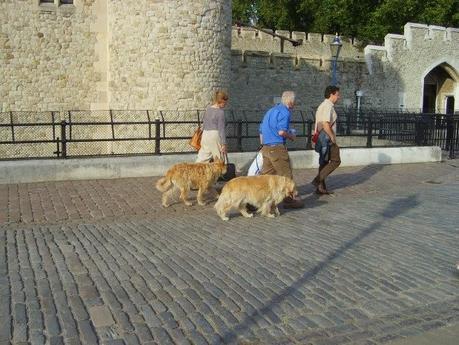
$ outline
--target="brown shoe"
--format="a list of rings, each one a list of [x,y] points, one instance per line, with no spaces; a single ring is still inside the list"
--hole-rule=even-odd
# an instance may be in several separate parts
[[[311,183],[313,185],[316,187],[318,187],[320,183],[319,179],[317,178],[319,177],[315,177]]]
[[[316,192],[316,194],[322,195],[326,195],[331,194],[324,188],[323,184],[319,184],[317,187]]]

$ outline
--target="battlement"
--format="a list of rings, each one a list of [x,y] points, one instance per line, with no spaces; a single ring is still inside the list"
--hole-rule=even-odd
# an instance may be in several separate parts
[[[324,58],[318,57],[303,57],[290,53],[283,53],[234,49],[233,48],[232,53],[233,68],[274,69],[288,71],[308,71],[312,70],[320,72],[330,72],[333,58],[329,57]],[[344,71],[353,69],[358,65],[364,65],[365,61],[362,56],[362,59],[339,58],[337,64],[339,70]]]
[[[336,36],[317,33],[310,33],[293,31],[277,30],[274,32],[268,29],[259,30],[249,27],[235,27],[232,28],[232,50],[262,51],[270,53],[278,53],[282,52],[292,54],[299,57],[312,58],[327,59],[331,57],[330,44]],[[357,59],[364,57],[360,47],[360,43],[357,39],[342,37],[343,46],[339,55],[344,58],[353,58]],[[283,50],[281,47],[281,39],[263,31],[271,32],[294,40],[302,40],[302,44],[295,47],[289,41],[284,41]]]
[[[371,58],[370,55],[377,57],[382,60],[386,59],[392,61],[396,53],[405,50],[415,51],[423,48],[427,46],[431,47],[434,45],[441,49],[442,47],[456,49],[459,47],[459,28],[449,28],[438,26],[413,23],[407,23],[404,27],[404,35],[390,34],[386,34],[384,42],[384,46],[378,46],[370,45],[365,47],[364,51],[367,62]]]

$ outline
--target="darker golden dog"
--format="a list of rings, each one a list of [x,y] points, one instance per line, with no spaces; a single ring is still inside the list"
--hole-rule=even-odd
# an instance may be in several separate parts
[[[205,205],[206,203],[203,198],[205,193],[212,187],[220,176],[226,173],[226,166],[224,162],[219,159],[212,163],[180,163],[175,165],[168,170],[165,176],[158,180],[156,184],[156,188],[163,193],[162,198],[162,204],[165,208],[169,206],[168,200],[176,188],[180,190],[180,197],[186,205],[190,206],[193,204],[188,199],[188,194],[191,188],[198,189],[197,200],[200,205]]]
[[[248,213],[246,207],[249,204],[256,207],[261,214],[268,217],[274,217],[280,215],[277,205],[287,197],[294,197],[298,194],[294,183],[292,179],[286,177],[274,175],[263,175],[259,176],[250,176],[238,177],[230,181],[224,186],[217,202],[214,206],[219,216],[224,220],[229,220],[227,213],[233,208],[237,208],[244,217],[253,217],[253,213]]]

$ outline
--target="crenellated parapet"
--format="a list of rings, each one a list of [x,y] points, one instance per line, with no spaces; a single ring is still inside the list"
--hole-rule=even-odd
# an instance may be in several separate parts
[[[393,63],[397,63],[401,59],[406,60],[407,55],[414,58],[427,55],[430,57],[436,54],[441,55],[452,53],[459,51],[459,29],[453,28],[413,23],[407,23],[404,27],[404,31],[403,35],[393,34],[386,34],[383,46],[367,45],[364,50],[365,57],[370,73],[374,72],[376,65],[387,61]]]
[[[310,70],[312,69],[317,72],[323,72],[330,73],[332,61],[331,57],[323,58],[317,56],[313,57],[301,56],[291,53],[283,53],[273,52],[232,49],[232,64],[233,68],[269,69],[282,69],[290,71],[299,71]],[[355,68],[350,66],[364,65],[366,61],[362,58],[358,59],[340,58],[337,63],[338,69],[343,71]]]
[[[244,51],[259,51],[271,53],[278,53],[282,52],[301,57],[327,60],[331,58],[330,45],[335,36],[331,35],[317,33],[293,32],[282,30],[278,30],[273,33],[295,40],[303,40],[302,44],[295,47],[288,41],[284,41],[283,50],[281,47],[281,39],[270,34],[250,27],[232,27],[232,49]],[[342,37],[343,44],[340,55],[341,59],[358,59],[363,58],[363,53],[360,47],[360,42],[356,39]],[[272,32],[272,30],[264,29],[262,30]]]

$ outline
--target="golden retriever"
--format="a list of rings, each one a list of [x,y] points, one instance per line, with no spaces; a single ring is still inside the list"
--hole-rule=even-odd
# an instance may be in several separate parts
[[[163,193],[162,198],[162,205],[165,207],[171,206],[168,202],[169,197],[173,194],[176,188],[180,190],[180,197],[187,206],[191,206],[193,204],[188,199],[188,194],[191,188],[198,189],[197,198],[199,205],[205,205],[206,203],[203,198],[205,193],[212,187],[220,176],[226,173],[226,164],[220,160],[216,160],[211,163],[180,163],[173,166],[167,171],[166,175],[157,181],[156,188]]]
[[[249,204],[259,209],[256,211],[267,217],[274,217],[280,215],[277,205],[287,197],[295,197],[298,193],[296,189],[295,184],[292,179],[286,177],[274,175],[262,175],[258,176],[245,176],[235,178],[226,183],[222,190],[217,202],[214,207],[222,220],[229,220],[227,213],[233,208],[237,208],[243,217],[253,217],[253,213],[248,213],[246,207]]]

